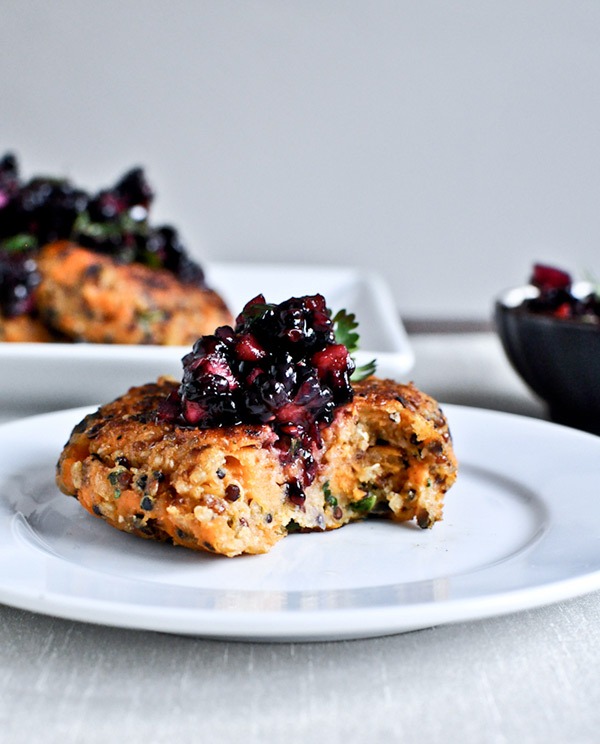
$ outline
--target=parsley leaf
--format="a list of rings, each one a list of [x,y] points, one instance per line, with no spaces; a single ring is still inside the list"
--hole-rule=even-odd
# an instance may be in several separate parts
[[[349,313],[344,309],[340,309],[332,319],[334,326],[334,331],[337,342],[346,346],[350,354],[358,350],[359,335],[356,331],[358,324],[354,313]]]
[[[365,379],[371,375],[375,374],[377,364],[374,358],[367,363],[356,368],[351,377],[351,381],[359,381]]]
[[[264,317],[268,312],[276,307],[276,305],[272,303],[267,303],[255,302],[257,303],[245,306],[241,314],[244,320],[248,322]]]
[[[334,331],[337,343],[343,344],[348,350],[351,355],[359,349],[359,335],[357,331],[358,325],[355,314],[342,309],[338,311],[332,320],[334,325]],[[366,378],[375,373],[376,369],[376,360],[374,359],[366,364],[356,368],[350,379],[355,382]]]
[[[332,507],[338,506],[338,502],[337,498],[332,495],[330,488],[329,481],[327,481],[323,484],[322,488],[324,495],[324,499],[326,504]]]
[[[38,246],[38,242],[35,236],[29,234],[21,233],[5,239],[0,244],[0,248],[8,252],[13,253],[30,250],[35,250]]]
[[[355,511],[362,513],[367,513],[371,511],[376,504],[377,498],[375,494],[369,493],[362,498],[358,501],[350,502],[349,506]]]

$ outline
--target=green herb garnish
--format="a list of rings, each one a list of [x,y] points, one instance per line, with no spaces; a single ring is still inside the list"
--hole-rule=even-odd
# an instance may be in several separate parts
[[[22,233],[24,234],[18,234],[4,240],[0,244],[0,249],[10,252],[15,253],[30,250],[36,250],[38,246],[38,241],[34,235]]]
[[[334,326],[334,331],[337,343],[342,344],[347,348],[350,354],[355,353],[358,349],[359,334],[356,331],[358,324],[354,313],[349,313],[344,309],[340,309],[332,319]]]
[[[376,370],[376,360],[374,359],[364,365],[357,367],[351,377],[351,381],[359,381],[365,379],[370,376],[374,374]]]
[[[338,311],[332,320],[334,325],[334,331],[337,343],[343,344],[351,355],[358,350],[359,344],[358,324],[354,313],[349,313],[344,309]],[[364,379],[375,373],[376,369],[376,360],[374,359],[367,363],[356,368],[351,377],[351,381],[356,382]]]
[[[272,303],[267,303],[257,302],[244,308],[242,312],[242,317],[247,321],[253,321],[263,317],[271,310],[277,306]]]
[[[362,513],[367,513],[371,511],[375,505],[377,498],[375,494],[367,494],[365,497],[355,502],[351,502],[349,505],[353,510]]]
[[[337,506],[338,502],[337,498],[332,495],[329,484],[329,481],[327,481],[323,484],[322,488],[324,495],[325,503],[333,508]]]
[[[74,224],[72,233],[74,238],[81,235],[87,236],[91,238],[99,240],[116,239],[120,238],[123,232],[120,226],[117,222],[92,222],[87,212],[82,212],[77,217]]]

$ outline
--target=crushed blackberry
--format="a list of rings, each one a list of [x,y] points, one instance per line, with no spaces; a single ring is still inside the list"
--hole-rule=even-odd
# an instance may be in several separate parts
[[[11,239],[0,241],[0,312],[5,317],[10,318],[32,312],[34,308],[33,292],[40,282],[40,278],[35,257],[37,249],[37,243],[32,236],[24,235],[19,235]]]
[[[299,506],[303,504],[303,490],[314,478],[316,470],[313,450],[321,445],[321,430],[332,422],[337,407],[352,400],[353,392],[350,379],[356,368],[347,347],[336,340],[336,325],[322,295],[293,298],[279,304],[267,303],[264,296],[260,295],[248,302],[236,320],[235,327],[221,326],[214,334],[199,338],[191,352],[183,358],[183,379],[177,393],[166,399],[157,412],[158,420],[203,428],[222,427],[240,424],[268,424],[279,435],[277,444],[283,464],[291,469],[295,463],[301,462],[301,480],[289,478],[288,498]]]
[[[168,270],[184,283],[205,287],[205,281],[203,269],[191,259],[175,228],[168,226],[152,226],[149,221],[149,210],[155,195],[140,167],[129,170],[111,187],[92,194],[72,184],[69,180],[38,176],[27,181],[21,181],[18,162],[13,153],[7,153],[0,160],[0,310],[10,316],[30,312],[33,304],[32,294],[39,280],[34,264],[37,250],[46,244],[58,240],[71,240],[86,248],[112,256],[122,263],[140,263],[150,267]],[[19,251],[19,256],[8,244],[25,235],[31,242],[27,252]]]
[[[3,156],[0,160],[0,209],[4,207],[15,195],[18,191],[19,187],[19,178],[17,161],[14,155],[10,153]]]

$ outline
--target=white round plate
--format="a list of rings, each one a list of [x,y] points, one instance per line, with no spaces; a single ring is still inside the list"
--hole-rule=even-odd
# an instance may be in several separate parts
[[[600,475],[600,438],[533,419],[449,405],[444,408],[450,422],[460,466],[459,480],[447,495],[444,521],[424,532],[414,525],[372,520],[327,533],[290,535],[265,555],[230,559],[143,540],[120,532],[86,513],[75,500],[62,495],[54,484],[54,465],[71,429],[90,409],[77,409],[23,419],[0,427],[0,602],[60,617],[117,626],[219,638],[271,641],[326,640],[371,637],[512,612],[552,602],[600,588],[600,503],[596,496]]]

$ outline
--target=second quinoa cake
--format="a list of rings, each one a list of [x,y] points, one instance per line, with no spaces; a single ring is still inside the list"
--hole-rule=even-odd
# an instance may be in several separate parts
[[[74,186],[66,179],[36,177],[25,182],[21,180],[16,158],[9,154],[0,159],[0,342],[76,342],[132,344],[189,345],[200,335],[213,332],[217,326],[232,322],[232,318],[221,296],[206,284],[203,270],[189,255],[176,229],[167,225],[155,226],[150,223],[149,212],[154,195],[141,168],[131,169],[110,188],[91,194]]]
[[[230,320],[231,316],[221,297],[214,291],[203,285],[183,283],[167,269],[154,269],[138,263],[124,264],[109,256],[102,255],[65,241],[46,245],[40,252],[37,261],[41,280],[36,291],[37,312],[47,327],[73,340],[97,343],[178,345],[190,345],[200,334],[209,333]]]

